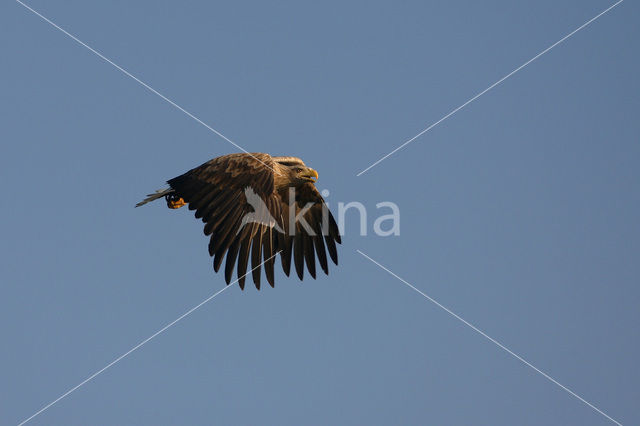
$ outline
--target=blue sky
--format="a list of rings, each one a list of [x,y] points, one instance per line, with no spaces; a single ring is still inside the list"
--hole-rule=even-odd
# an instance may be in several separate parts
[[[280,2],[49,2],[34,0],[26,3],[248,150],[301,157],[320,174],[318,188],[330,190],[329,205],[358,200],[369,208],[369,236],[359,236],[356,214],[348,215],[339,266],[315,280],[300,281],[277,272],[275,289],[231,288],[32,420],[29,424],[318,424],[382,424],[591,425],[612,424],[606,418],[514,358],[358,254],[360,249],[623,424],[640,424],[639,258],[640,66],[640,7],[628,0],[362,176],[358,172],[612,4],[604,1]],[[0,257],[3,296],[0,300],[0,424],[17,424],[224,286],[223,276],[213,273],[201,224],[188,210],[170,211],[160,203],[134,209],[134,204],[165,181],[207,160],[238,150],[14,1],[0,5],[2,79],[0,172],[3,183]],[[393,201],[401,208],[401,236],[380,238],[371,233],[377,202]]]

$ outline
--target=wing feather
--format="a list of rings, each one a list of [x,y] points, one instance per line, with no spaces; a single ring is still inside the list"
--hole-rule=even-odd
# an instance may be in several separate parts
[[[315,279],[316,277],[315,258],[314,247],[311,235],[306,234],[303,238],[303,242],[304,252],[307,268],[311,276]]]
[[[290,276],[291,264],[292,251],[293,243],[293,239],[291,236],[284,234],[279,234],[279,245],[282,250],[280,254],[281,262],[283,270],[286,276]]]
[[[234,240],[229,248],[226,258],[225,271],[225,280],[228,285],[231,281],[233,274],[234,267],[238,256],[238,253],[242,240],[238,238]]]
[[[240,248],[238,256],[237,270],[237,274],[239,282],[240,287],[244,290],[244,282],[245,284],[247,266],[249,258],[249,251],[250,247],[251,239],[250,237],[245,237],[241,242]]]
[[[266,231],[267,235],[263,239],[263,250],[264,262],[265,274],[267,278],[268,283],[274,288],[274,253],[275,249],[274,245],[277,241],[272,233],[276,232],[272,227],[268,227]]]
[[[214,263],[214,269],[217,273],[221,265],[226,252],[237,238],[236,231],[239,227],[242,219],[243,213],[240,209],[238,209],[233,220],[230,220],[223,230],[220,233],[218,239],[211,238],[210,243],[210,251],[212,243],[213,245],[215,254]]]
[[[257,231],[254,236],[252,240],[251,264],[252,268],[252,275],[255,286],[259,291],[260,287],[261,270],[260,266],[262,257],[262,247],[263,225],[257,225]]]
[[[335,240],[330,236],[325,236],[324,239],[331,258],[333,262],[337,265],[338,263],[337,253],[337,249],[335,244]]]
[[[318,222],[316,216],[316,220],[314,223],[314,232],[317,234],[313,237],[313,241],[315,246],[315,252],[321,267],[324,272],[328,275],[328,268],[327,257],[323,240],[322,229],[321,222]]]
[[[244,211],[243,206],[239,203],[239,199],[243,196],[239,192],[230,196],[217,208],[215,213],[212,213],[208,223],[205,224],[204,231],[205,235],[209,235],[217,231],[221,224],[225,223],[226,219],[234,216],[231,214],[236,212],[236,210]]]
[[[304,249],[303,242],[303,236],[299,226],[298,225],[296,232],[293,243],[293,249],[294,261],[296,272],[300,280],[303,280],[304,272],[304,260],[303,253]]]

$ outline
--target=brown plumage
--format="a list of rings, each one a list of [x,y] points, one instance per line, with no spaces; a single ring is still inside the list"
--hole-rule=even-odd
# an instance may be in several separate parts
[[[298,277],[303,280],[305,267],[314,280],[316,276],[316,257],[324,273],[328,274],[327,250],[332,261],[338,263],[336,244],[341,242],[338,226],[313,182],[318,176],[316,171],[307,167],[301,159],[294,157],[274,157],[264,153],[238,153],[215,158],[169,181],[170,188],[151,194],[136,207],[162,197],[166,197],[168,208],[178,208],[186,204],[205,223],[204,234],[210,236],[209,253],[213,258],[214,271],[219,270],[226,255],[225,278],[228,285],[236,268],[239,285],[244,289],[245,279],[249,269],[256,287],[260,289],[261,265],[270,285],[274,287],[274,270],[275,256],[279,254],[283,270],[288,277],[292,259]]]

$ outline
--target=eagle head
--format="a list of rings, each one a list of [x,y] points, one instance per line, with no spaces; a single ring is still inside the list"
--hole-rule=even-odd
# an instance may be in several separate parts
[[[278,169],[280,176],[276,183],[277,186],[300,186],[306,183],[315,183],[318,178],[318,174],[316,170],[306,166],[302,160],[296,157],[273,157]]]

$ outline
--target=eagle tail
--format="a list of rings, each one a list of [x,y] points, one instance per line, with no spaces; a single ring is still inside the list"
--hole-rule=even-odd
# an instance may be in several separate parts
[[[154,194],[148,194],[146,198],[140,202],[135,205],[135,207],[139,207],[147,203],[174,193],[174,190],[171,188],[168,188],[164,189],[160,189],[156,190]]]

